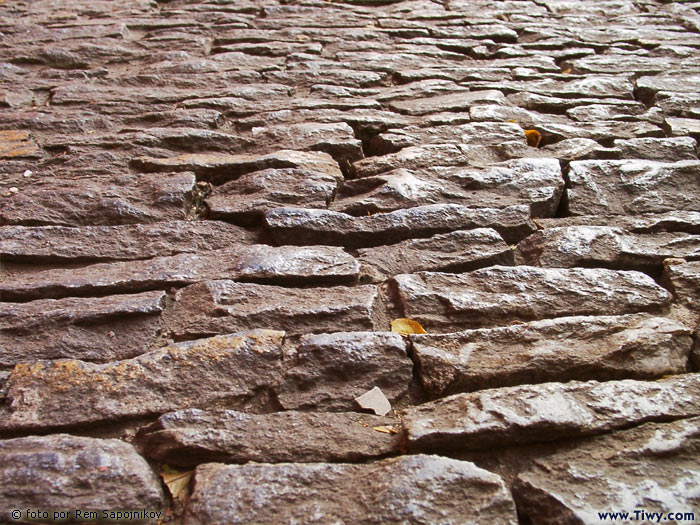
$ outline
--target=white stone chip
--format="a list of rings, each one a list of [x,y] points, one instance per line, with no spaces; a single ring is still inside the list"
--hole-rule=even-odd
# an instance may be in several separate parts
[[[361,408],[372,410],[376,415],[383,416],[387,414],[391,411],[391,405],[390,403],[382,391],[377,387],[373,388],[355,399]]]

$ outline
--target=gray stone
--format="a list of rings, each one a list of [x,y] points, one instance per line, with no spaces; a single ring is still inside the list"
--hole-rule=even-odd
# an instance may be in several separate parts
[[[544,142],[555,142],[561,140],[579,138],[586,138],[602,142],[611,142],[617,139],[625,139],[649,137],[664,137],[666,133],[658,126],[644,121],[632,122],[609,120],[571,124],[545,123],[535,126],[542,133]]]
[[[174,157],[166,158],[138,157],[131,162],[133,166],[149,172],[190,171],[194,172],[200,179],[207,180],[215,184],[220,184],[237,178],[244,174],[271,168],[281,169],[286,168],[298,168],[327,174],[339,180],[343,177],[338,165],[329,154],[320,152],[302,152],[290,150],[282,150],[264,155],[239,155],[204,153],[185,154]]]
[[[616,148],[607,148],[600,145],[600,143],[592,139],[584,138],[571,138],[558,141],[552,144],[548,144],[540,149],[541,153],[565,161],[599,159],[617,159],[622,157],[622,153],[620,149]]]
[[[624,140],[614,140],[614,146],[622,151],[622,158],[631,159],[642,159],[666,162],[675,162],[681,160],[698,160],[696,152],[697,143],[692,137],[673,137],[671,138],[643,138]]]
[[[505,97],[500,91],[492,90],[481,91],[461,92],[431,97],[396,101],[389,103],[390,108],[400,113],[411,115],[423,115],[445,111],[468,111],[471,106],[478,104],[505,104]]]
[[[279,402],[285,410],[310,409],[345,411],[356,409],[355,398],[377,385],[393,405],[407,394],[412,378],[413,363],[408,356],[404,342],[400,334],[389,332],[341,332],[337,333],[306,335],[302,337],[299,345],[285,356],[286,371],[279,385],[275,390]]]
[[[627,72],[642,73],[661,73],[668,70],[668,59],[664,57],[653,57],[634,55],[627,55],[606,54],[602,55],[596,55],[575,59],[566,64],[572,67],[575,73],[581,74],[596,73],[623,73]],[[683,69],[687,68],[696,70],[700,64],[696,59],[691,58],[683,61],[679,64]]]
[[[600,226],[570,226],[550,228],[537,231],[519,243],[515,252],[515,259],[518,264],[548,267],[599,266],[623,269],[652,270],[661,268],[664,259],[672,257],[700,258],[700,235],[670,232],[658,232],[651,234],[635,234],[618,227]]]
[[[71,358],[89,361],[104,362],[130,358],[147,351],[158,344],[161,328],[160,315],[164,307],[166,295],[162,290],[132,295],[120,295],[95,298],[70,298],[58,300],[49,299],[20,303],[0,303],[0,366],[13,366],[18,362],[30,362],[43,359]]]
[[[642,76],[636,80],[636,87],[639,94],[642,99],[649,99],[658,92],[662,91],[666,92],[693,93],[697,93],[700,82],[700,74],[683,75],[677,74],[666,74],[668,75]]]
[[[342,330],[375,330],[384,326],[377,303],[379,299],[377,287],[370,285],[354,287],[294,288],[234,282],[229,280],[199,282],[177,292],[172,310],[166,312],[165,326],[177,338],[190,338],[262,327],[285,329],[294,335],[313,332],[332,332]]]
[[[78,272],[72,269],[54,269],[17,275],[12,279],[0,284],[0,293],[4,300],[22,300],[44,298],[56,298],[74,295],[96,295],[105,293],[132,292],[175,286],[182,286],[209,279],[229,279],[267,281],[279,283],[309,283],[354,281],[359,276],[359,263],[340,248],[328,246],[294,248],[287,246],[275,247],[267,245],[239,245],[220,250],[193,254],[187,253],[145,260],[101,263],[84,267]]]
[[[11,196],[3,199],[3,205],[0,209],[0,224],[6,225],[10,224],[33,226],[37,225],[82,226],[146,223],[167,220],[180,220],[185,218],[186,207],[196,180],[191,172],[175,174],[126,175],[73,180],[48,177],[38,179]]]
[[[619,214],[659,213],[676,210],[700,211],[700,191],[697,183],[700,176],[700,161],[682,161],[671,163],[637,160],[628,160],[610,161],[575,161],[570,164],[569,177],[571,186],[568,190],[569,210],[572,215]]]
[[[0,227],[0,255],[6,262],[13,261],[30,263],[96,261],[142,259],[186,253],[204,252],[224,248],[233,244],[252,244],[256,239],[255,233],[233,225],[217,221],[163,221],[151,224],[70,227],[56,226],[35,227],[9,226]]]
[[[283,206],[295,206],[313,208],[326,208],[334,196],[337,185],[337,178],[326,173],[300,169],[286,168],[288,169],[268,169],[243,175],[236,180],[215,188],[211,196],[206,199],[206,203],[213,218],[220,218],[245,222],[253,222],[259,219],[266,210]]]
[[[700,121],[696,118],[667,117],[665,120],[663,125],[669,135],[676,137],[681,137],[690,135],[696,137],[700,137]]]
[[[653,381],[626,380],[601,382],[596,381],[559,383],[549,383],[484,390],[472,393],[454,395],[443,399],[407,409],[403,420],[410,449],[423,451],[438,448],[462,448],[471,450],[588,435],[597,434],[650,421],[663,421],[700,416],[700,374],[685,374]]]
[[[417,363],[421,380],[428,393],[434,398],[462,392],[540,382],[595,379],[602,380],[631,378],[644,379],[685,372],[692,341],[689,329],[670,319],[636,314],[623,316],[566,317],[496,328],[472,330],[444,335],[412,335],[413,356]]]
[[[631,521],[659,522],[671,512],[680,522],[694,519],[684,513],[691,512],[697,519],[697,509],[700,504],[698,489],[700,474],[697,458],[700,417],[662,424],[651,423],[592,439],[575,448],[559,452],[539,461],[529,470],[518,475],[512,491],[520,514],[541,524],[584,523],[598,523],[601,511],[627,512]],[[580,484],[585,479],[585,490]]]
[[[278,244],[325,244],[357,247],[391,243],[410,238],[430,236],[437,233],[481,227],[490,227],[498,231],[506,241],[512,242],[525,236],[536,229],[530,219],[530,208],[524,205],[501,208],[472,208],[455,204],[437,204],[410,208],[368,216],[355,217],[342,213],[326,210],[316,210],[296,208],[280,208],[266,212],[264,220],[264,227]]]
[[[695,92],[681,93],[670,91],[661,91],[656,93],[653,98],[654,104],[662,109],[668,115],[683,117],[697,117],[700,113],[700,88],[696,88]]]
[[[690,262],[686,262],[682,260],[667,260],[664,265],[663,282],[672,293],[676,302],[700,313],[700,261]]]
[[[245,463],[254,461],[264,463],[293,462],[352,462],[398,454],[398,435],[376,431],[374,427],[393,427],[394,419],[350,412],[302,412],[288,411],[259,415],[228,410],[222,411],[209,411],[190,409],[163,415],[152,425],[143,430],[138,442],[147,457],[165,464],[192,467],[207,462]]]
[[[656,213],[633,215],[588,215],[549,219],[545,218],[536,219],[541,228],[550,228],[576,226],[608,226],[622,228],[633,233],[646,234],[656,232],[680,232],[696,234],[700,234],[700,212],[686,211],[671,211],[663,213]]]
[[[282,344],[285,333],[266,329],[247,332],[182,343],[149,352],[132,359],[105,364],[96,364],[75,360],[39,361],[32,364],[17,364],[7,382],[7,396],[8,414],[0,424],[1,429],[35,429],[66,426],[157,414],[185,408],[242,408],[263,390],[270,387],[282,372]]]
[[[85,511],[98,509],[101,517],[102,509],[115,510],[144,510],[154,513],[153,518],[162,517],[165,504],[160,481],[147,463],[130,444],[114,439],[98,439],[60,434],[45,436],[32,436],[0,441],[0,520],[7,522],[37,522],[26,514],[28,510],[37,511],[48,512],[49,518],[44,522],[51,522],[55,511],[69,513],[77,521],[85,521],[75,514],[76,509]],[[11,509],[20,510],[20,519],[10,514]]]
[[[613,315],[646,311],[658,311],[670,304],[670,294],[646,275],[638,272],[575,268],[571,269],[545,268],[526,266],[496,266],[462,274],[433,273],[429,272],[397,275],[390,281],[398,296],[403,316],[419,321],[426,330],[436,329],[444,331],[506,324],[515,321],[523,321],[577,315],[591,315],[603,312]]]
[[[438,235],[425,239],[411,239],[395,244],[359,249],[357,258],[361,265],[361,274],[375,281],[381,281],[398,274],[425,271],[467,271],[496,264],[513,264],[513,252],[496,231],[490,228],[478,228],[473,230],[462,230]]]
[[[413,455],[364,464],[331,464],[325,463],[297,464],[285,463],[276,465],[254,464],[238,466],[212,463],[198,466],[194,478],[195,490],[187,506],[184,523],[188,525],[223,525],[249,523],[267,524],[312,522],[325,523],[427,523],[443,525],[464,521],[466,515],[476,524],[497,523],[505,525],[515,525],[517,521],[515,507],[510,494],[501,478],[470,463],[437,456]]]

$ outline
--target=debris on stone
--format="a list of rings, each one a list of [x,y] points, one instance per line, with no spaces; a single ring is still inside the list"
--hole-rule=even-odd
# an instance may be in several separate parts
[[[373,411],[377,415],[384,416],[391,411],[391,405],[379,387],[375,387],[355,399],[360,408]]]

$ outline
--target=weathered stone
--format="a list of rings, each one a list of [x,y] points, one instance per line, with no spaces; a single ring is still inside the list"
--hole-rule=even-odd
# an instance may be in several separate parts
[[[599,266],[623,269],[649,270],[660,269],[664,259],[674,257],[700,258],[700,235],[692,235],[683,233],[661,232],[650,234],[635,234],[621,228],[605,226],[571,226],[539,230],[518,244],[515,254],[517,264],[550,267]]]
[[[361,273],[374,281],[381,281],[398,274],[425,271],[467,271],[496,264],[513,264],[513,252],[496,231],[489,228],[479,228],[472,230],[462,230],[438,235],[425,239],[411,239],[395,244],[362,249],[358,250],[358,260],[361,265]]]
[[[504,208],[474,208],[453,204],[426,205],[368,216],[356,217],[334,211],[287,208],[281,208],[265,212],[264,227],[278,244],[323,244],[353,246],[370,246],[395,242],[408,238],[424,237],[443,232],[481,227],[490,227],[496,230],[509,242],[524,237],[533,230],[528,206],[511,206]]]
[[[473,330],[443,335],[412,335],[413,352],[422,382],[429,394],[435,398],[462,392],[539,382],[596,379],[601,380],[632,378],[644,379],[685,372],[692,341],[687,328],[667,318],[641,315],[621,316],[568,317],[497,328]]]
[[[105,364],[96,364],[73,360],[39,361],[33,364],[17,364],[7,382],[8,415],[0,424],[2,429],[31,429],[66,426],[155,414],[186,408],[240,408],[278,379],[282,371],[282,343],[285,333],[266,329],[247,332],[182,343],[149,352],[132,359]]]
[[[550,219],[546,218],[537,219],[538,224],[543,228],[550,228],[574,226],[609,226],[622,228],[630,232],[642,234],[657,232],[680,232],[696,234],[700,234],[700,212],[686,211],[671,211],[664,213],[657,213],[633,215],[589,215]]]
[[[700,210],[700,191],[697,183],[700,176],[700,161],[683,161],[672,163],[664,163],[652,161],[630,160],[614,161],[575,161],[570,164],[569,177],[571,186],[568,190],[569,212],[575,215],[660,213],[675,210],[685,210],[696,211]]]
[[[40,158],[42,153],[35,141],[31,139],[28,131],[24,130],[0,130],[0,158],[6,159],[23,158]]]
[[[670,91],[661,91],[656,93],[653,98],[654,104],[662,109],[668,115],[683,117],[697,117],[700,113],[700,87],[695,92],[681,93]]]
[[[636,85],[637,91],[643,100],[647,100],[654,96],[654,94],[660,91],[687,93],[697,93],[700,82],[700,74],[689,75],[669,74],[667,75],[643,76],[636,80]]]
[[[186,154],[168,158],[138,157],[131,162],[133,166],[149,172],[192,171],[201,179],[220,184],[237,178],[244,174],[271,168],[281,169],[286,168],[298,168],[327,174],[341,181],[343,177],[338,165],[329,154],[320,152],[302,152],[290,150],[281,150],[265,155],[238,155],[216,154]]]
[[[480,449],[538,441],[547,441],[567,437],[597,434],[650,421],[662,421],[700,416],[700,374],[685,374],[654,381],[623,380],[603,382],[591,381],[585,382],[549,383],[484,390],[478,392],[456,395],[408,409],[403,419],[410,449],[425,451],[438,447],[449,448]]]
[[[674,162],[682,160],[698,160],[696,149],[697,145],[695,140],[689,137],[675,137],[671,138],[643,138],[624,140],[614,140],[614,146],[622,151],[622,158],[631,159],[639,159],[652,160],[666,162]]]
[[[501,478],[470,463],[437,456],[413,455],[364,464],[330,464],[326,463],[266,465],[262,464],[241,465],[204,464],[198,467],[194,478],[195,490],[186,509],[185,521],[187,525],[220,525],[236,523],[258,523],[262,524],[307,522],[311,519],[318,522],[358,523],[372,521],[379,523],[427,523],[442,525],[463,521],[465,516],[474,516],[474,523],[497,523],[505,525],[515,525],[517,521],[514,503]],[[285,504],[270,505],[272,499]]]
[[[693,310],[700,312],[700,261],[690,262],[687,263],[681,260],[670,260],[665,263],[664,268],[663,280],[668,289],[673,293],[675,301]]]
[[[616,148],[607,148],[600,145],[600,143],[592,139],[582,138],[572,138],[558,141],[552,144],[548,144],[539,150],[544,154],[565,161],[599,159],[618,159],[622,157],[622,152]]]
[[[462,92],[426,98],[422,98],[396,101],[389,103],[390,108],[401,113],[411,115],[423,115],[445,111],[468,111],[471,106],[478,104],[505,104],[505,97],[500,91],[492,90],[482,91]]]
[[[570,80],[561,80],[550,78],[522,81],[500,81],[489,84],[492,88],[499,89],[507,93],[513,93],[551,97],[559,97],[573,101],[577,105],[584,103],[608,103],[612,100],[622,100],[633,101],[633,86],[630,75],[587,75]],[[518,98],[506,97],[512,101]]]
[[[619,119],[626,120],[632,120],[643,119],[642,115],[647,111],[646,105],[639,103],[631,103],[623,105],[605,104],[601,104],[579,105],[566,111],[567,116],[576,121],[589,123],[599,121],[615,120]]]
[[[390,402],[394,403],[407,393],[412,377],[412,363],[407,354],[404,341],[399,334],[388,332],[342,332],[326,334],[306,335],[294,351],[285,356],[285,364],[288,368],[275,392],[282,407],[287,410],[302,409],[315,409],[345,411],[356,409],[355,398],[375,386],[379,387],[385,394]]]
[[[49,299],[20,303],[0,303],[0,366],[13,366],[18,362],[31,362],[42,359],[68,358],[102,362],[125,359],[144,353],[157,344],[160,333],[160,317],[165,301],[165,292],[156,291],[132,295],[123,295],[84,299],[72,298],[57,300]]]
[[[566,66],[572,67],[575,73],[583,74],[594,73],[622,73],[626,72],[645,73],[661,73],[668,70],[668,59],[664,57],[653,57],[634,55],[625,55],[605,54],[584,57],[570,61]],[[700,63],[692,58],[684,60],[680,65],[684,68],[697,69]]]
[[[681,137],[691,135],[696,137],[700,137],[700,121],[695,118],[689,118],[667,117],[664,122],[663,126],[667,130],[668,134],[674,137]]]
[[[403,315],[420,322],[426,329],[454,330],[506,324],[515,321],[525,321],[574,315],[591,315],[603,312],[614,315],[644,311],[658,311],[670,303],[670,294],[646,275],[638,272],[575,268],[571,269],[495,266],[463,274],[454,274],[425,272],[395,276],[391,282],[399,296]]]
[[[180,220],[185,218],[186,207],[196,180],[191,172],[173,174],[129,175],[72,180],[47,177],[36,181],[3,200],[0,210],[0,225],[12,224],[33,226],[37,225],[82,226],[146,223],[167,220]]]
[[[0,256],[7,262],[12,261],[32,263],[97,261],[142,259],[186,253],[204,252],[223,248],[236,244],[252,244],[257,239],[254,233],[239,227],[219,221],[162,221],[151,224],[70,227],[56,226],[35,227],[9,226],[0,227]]]
[[[37,522],[37,511],[48,512],[49,518],[45,522],[51,522],[55,512],[70,513],[70,517],[78,522],[86,520],[76,514],[76,509],[84,511],[98,509],[117,510],[146,510],[154,519],[162,516],[165,503],[160,481],[147,463],[130,444],[114,439],[98,439],[60,434],[45,436],[32,436],[0,441],[0,520],[7,522]],[[20,510],[20,517],[10,513],[11,509]],[[26,514],[31,508],[35,520]],[[98,515],[102,517],[102,510],[98,510]]]
[[[669,520],[690,521],[696,517],[700,498],[697,491],[700,474],[697,458],[700,417],[662,424],[652,423],[594,438],[573,449],[565,450],[540,460],[527,471],[519,474],[514,484],[513,493],[519,512],[525,517],[546,525],[566,523],[597,523],[603,511],[627,512],[629,519],[636,521],[659,522],[667,515]],[[586,479],[583,491],[581,484],[582,479]]]
[[[389,418],[349,412],[303,412],[287,411],[261,415],[249,414],[233,411],[204,411],[197,408],[164,414],[155,423],[142,431],[139,441],[147,457],[172,465],[192,466],[211,461],[234,463],[258,462],[267,463],[290,462],[349,462],[381,457],[398,453],[398,436],[377,431],[372,427],[383,426],[392,427],[395,421]]]
[[[266,327],[283,329],[295,334],[314,332],[332,332],[342,330],[374,330],[383,327],[378,308],[378,289],[374,286],[315,288],[289,288],[221,280],[201,282],[184,288],[176,294],[174,306],[167,316],[166,326],[176,338],[190,338],[253,328]]]
[[[301,169],[268,169],[243,175],[236,180],[217,187],[206,201],[212,217],[249,222],[259,219],[266,210],[283,206],[295,206],[313,208],[326,208],[334,196],[337,185],[337,178],[325,173]]]
[[[359,274],[359,264],[354,258],[339,248],[326,246],[295,248],[288,246],[275,247],[267,245],[240,245],[215,251],[191,254],[187,253],[145,260],[103,263],[82,267],[78,273],[72,269],[54,269],[20,275],[0,284],[0,294],[4,300],[19,300],[66,297],[72,295],[93,295],[118,292],[134,292],[157,288],[186,285],[209,279],[228,279],[269,281],[278,283],[303,282],[312,283],[354,281]]]
[[[626,139],[648,137],[665,137],[664,131],[660,127],[648,122],[628,122],[611,120],[613,121],[601,121],[572,124],[544,123],[536,126],[542,134],[546,142],[554,142],[565,139],[586,138],[602,142],[611,142],[615,139]]]

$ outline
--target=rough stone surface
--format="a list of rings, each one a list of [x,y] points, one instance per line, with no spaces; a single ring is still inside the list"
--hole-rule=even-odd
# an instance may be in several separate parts
[[[700,312],[700,262],[693,262],[685,263],[680,260],[670,260],[665,265],[663,279],[666,285],[672,292],[676,301],[680,304],[696,311]]]
[[[61,434],[46,436],[32,436],[0,441],[0,503],[0,519],[8,523],[18,521],[9,513],[13,509],[21,510],[24,519],[28,510],[48,512],[51,518],[54,511],[72,512],[76,509],[88,510],[97,509],[146,509],[162,513],[165,502],[160,482],[147,463],[131,445],[115,439],[98,439]]]
[[[132,359],[104,364],[94,364],[76,360],[38,361],[33,364],[17,364],[7,382],[7,402],[9,411],[0,428],[9,429],[68,426],[165,412],[185,408],[208,407],[234,408],[243,406],[263,388],[268,387],[282,371],[282,343],[284,332],[264,330],[246,332],[183,343],[152,351]]]
[[[195,490],[187,507],[185,521],[187,525],[203,524],[262,523],[326,522],[423,523],[447,524],[463,520],[465,515],[475,514],[474,523],[498,523],[513,525],[517,523],[513,501],[501,478],[470,463],[436,456],[416,455],[356,465],[324,463],[228,466],[214,463],[202,465],[195,472]],[[284,506],[267,504],[271,497],[287,502]],[[231,493],[239,494],[238,498],[231,500]]]
[[[50,299],[19,303],[0,303],[0,366],[12,366],[18,362],[32,362],[36,360],[64,358],[103,362],[125,359],[141,354],[158,343],[161,329],[160,316],[165,304],[166,294],[160,290],[138,294],[109,296],[96,298],[68,298],[57,300]]]
[[[688,136],[684,137],[662,138],[664,139],[654,138],[622,139],[614,141],[615,147],[621,150],[621,153],[624,158],[631,158],[642,159],[666,162],[675,162],[681,160],[697,160],[697,144],[695,140]]]
[[[310,288],[288,288],[247,283],[239,283],[228,280],[204,281],[184,288],[175,295],[175,303],[165,325],[176,338],[191,338],[262,327],[281,329],[295,333],[336,331],[340,326],[344,330],[370,330],[382,328],[376,306],[379,299],[377,286],[371,285],[352,287]]]
[[[645,311],[658,311],[670,303],[670,294],[646,275],[638,272],[597,269],[546,269],[528,266],[496,266],[462,274],[430,272],[397,275],[390,281],[398,294],[403,315],[418,321],[425,327],[451,331],[488,325],[503,325],[515,321],[525,321],[574,315],[607,314],[621,314]]]
[[[390,402],[394,403],[407,393],[412,377],[412,364],[401,336],[395,333],[377,332],[340,333],[307,335],[303,336],[300,343],[293,352],[288,352],[285,358],[286,371],[280,384],[275,391],[279,402],[285,410],[306,409],[339,410],[352,410],[356,408],[355,398],[376,386],[382,390]]]
[[[476,449],[535,441],[545,441],[574,436],[596,434],[645,422],[700,416],[700,374],[674,376],[656,381],[640,381],[630,380],[599,382],[595,381],[560,383],[548,383],[487,390],[465,394],[458,394],[407,410],[404,419],[409,447],[414,450],[428,450],[438,447]]]
[[[186,285],[208,279],[221,279],[262,280],[278,282],[296,282],[353,281],[359,274],[359,263],[352,257],[337,247],[274,247],[266,245],[245,245],[209,252],[192,254],[188,253],[139,261],[131,261],[104,263],[87,266],[77,272],[72,269],[57,269],[17,276],[11,281],[0,285],[0,293],[4,300],[22,300],[49,297],[53,298],[74,295],[95,295],[120,291],[133,292],[156,288]]]
[[[572,185],[568,192],[570,212],[575,215],[659,213],[674,210],[700,211],[700,194],[698,188],[698,177],[700,177],[700,163],[696,161],[681,161],[673,163],[663,163],[651,161],[623,160],[625,161],[577,161],[570,164],[569,179]]]
[[[398,454],[398,435],[377,431],[374,427],[393,427],[395,421],[389,418],[351,412],[333,413],[287,411],[261,415],[244,413],[230,410],[212,411],[190,409],[166,414],[145,430],[139,441],[147,457],[172,465],[193,466],[207,462],[245,463],[250,462],[276,463],[281,462],[351,462]]]
[[[661,268],[664,258],[681,257],[693,259],[700,258],[700,236],[683,233],[669,232],[649,234],[641,234],[631,233],[621,228],[604,226],[570,226],[550,228],[536,232],[518,244],[515,254],[517,263],[549,267],[598,266],[625,269],[646,269]]]
[[[700,428],[700,417],[665,424],[648,423],[639,427],[595,438],[576,448],[558,453],[539,461],[532,469],[518,475],[513,490],[519,513],[545,524],[572,523],[576,522],[593,523],[599,520],[600,509],[616,509],[629,512],[629,517],[635,521],[648,520],[652,522],[661,520],[658,514],[679,513],[678,521],[684,520],[686,512],[693,512],[696,518],[700,498],[697,491],[700,472],[697,462]],[[586,479],[585,491],[581,490],[580,479]],[[657,514],[652,517],[642,512]]]
[[[315,210],[296,208],[279,208],[265,213],[264,227],[279,244],[325,244],[355,247],[388,244],[412,237],[423,237],[456,230],[490,227],[498,231],[507,242],[523,237],[535,230],[527,206],[511,206],[504,208],[472,208],[455,204],[437,204],[410,208],[367,216],[354,217],[343,213],[326,210]]]
[[[442,335],[411,335],[412,347],[422,383],[433,398],[464,392],[522,384],[562,380],[649,378],[685,372],[692,343],[690,329],[668,318],[640,315],[620,316],[587,316],[567,317],[496,328],[472,330]]]

